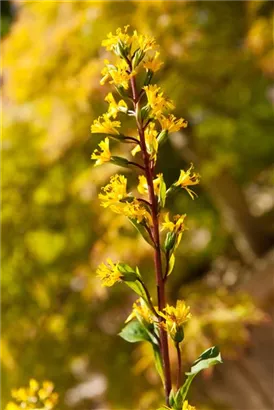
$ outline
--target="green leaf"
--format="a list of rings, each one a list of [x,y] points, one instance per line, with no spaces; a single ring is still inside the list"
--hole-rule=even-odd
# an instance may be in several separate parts
[[[147,341],[151,342],[150,336],[149,335],[143,325],[137,320],[133,320],[127,324],[126,325],[119,334],[119,336],[123,338],[125,340],[131,343],[134,343],[142,341]]]
[[[176,241],[176,234],[173,232],[168,232],[166,235],[165,241],[164,244],[164,249],[165,251],[170,253],[170,251],[172,251],[175,245]]]
[[[162,175],[161,175],[160,179],[159,194],[159,203],[162,208],[165,206],[166,196],[166,185]]]
[[[160,349],[158,345],[153,344],[153,348],[154,356],[155,366],[158,373],[161,379],[163,384],[164,384],[164,373],[163,366]]]
[[[159,147],[166,141],[168,136],[168,132],[167,130],[163,130],[157,137],[157,142],[158,140]]]
[[[196,374],[202,370],[203,370],[217,364],[222,363],[222,359],[218,347],[215,346],[208,349],[200,355],[198,359],[194,362],[189,373],[185,374],[188,375]]]
[[[114,163],[116,165],[127,168],[129,167],[129,161],[125,158],[118,156],[111,156],[111,158],[110,162]]]
[[[142,236],[148,244],[149,244],[153,247],[155,247],[154,243],[150,236],[150,235],[145,227],[142,223],[138,223],[137,219],[131,218],[129,218],[130,221],[137,230]]]
[[[169,259],[169,265],[168,272],[167,276],[168,276],[172,273],[175,263],[175,258],[174,254],[172,254]]]
[[[129,287],[137,294],[143,298],[148,305],[149,301],[146,293],[144,288],[142,284],[139,280],[134,280],[136,281],[125,281],[125,284]]]
[[[183,386],[177,391],[175,398],[175,409],[180,410],[184,401],[186,397],[191,384],[195,376],[202,370],[209,368],[209,367],[223,362],[222,361],[221,356],[218,347],[215,346],[208,349],[200,355],[198,359],[194,362],[191,368],[190,372],[186,373],[187,377],[188,376]]]

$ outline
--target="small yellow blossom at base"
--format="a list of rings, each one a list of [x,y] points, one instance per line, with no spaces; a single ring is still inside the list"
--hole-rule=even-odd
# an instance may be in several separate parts
[[[118,268],[119,264],[114,264],[108,257],[107,262],[107,264],[103,263],[101,263],[98,267],[96,271],[98,277],[101,279],[103,286],[107,286],[110,287],[112,286],[116,283],[122,280],[123,275],[119,270]]]
[[[179,186],[184,189],[188,192],[192,199],[194,199],[194,195],[197,196],[197,195],[194,191],[187,187],[191,186],[196,185],[200,182],[200,176],[198,173],[192,172],[192,171],[194,167],[192,163],[190,167],[187,171],[182,170],[180,171],[180,175],[178,181],[173,185],[178,186]]]
[[[106,136],[105,140],[100,142],[99,145],[102,151],[101,152],[97,149],[92,153],[91,158],[92,160],[96,160],[94,166],[97,166],[110,161],[111,159],[111,154],[109,148],[109,138],[107,137]]]

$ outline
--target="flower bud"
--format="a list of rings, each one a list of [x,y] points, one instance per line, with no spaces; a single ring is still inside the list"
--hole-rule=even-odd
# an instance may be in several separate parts
[[[118,156],[111,156],[111,158],[110,162],[114,163],[114,164],[122,167],[126,167],[126,169],[129,165],[129,161],[126,159],[122,157]]]
[[[166,252],[168,252],[172,251],[175,245],[176,241],[176,236],[175,232],[168,232],[165,239],[164,248]]]
[[[168,131],[166,130],[162,130],[160,134],[158,135],[157,139],[159,146],[163,144],[166,140],[168,136]]]
[[[140,63],[144,57],[145,55],[144,51],[140,49],[138,49],[134,54],[134,56],[132,60],[132,68],[135,69]]]

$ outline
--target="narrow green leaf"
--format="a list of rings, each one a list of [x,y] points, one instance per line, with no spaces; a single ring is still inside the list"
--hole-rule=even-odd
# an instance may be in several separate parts
[[[131,343],[134,343],[142,341],[146,341],[151,342],[150,337],[143,325],[137,320],[133,320],[127,324],[126,325],[121,331],[119,334],[120,338],[121,337],[125,340]]]
[[[169,263],[168,276],[172,273],[175,263],[175,258],[174,254],[172,254],[169,259]]]
[[[129,161],[125,158],[118,156],[111,156],[111,158],[110,162],[114,163],[116,165],[127,168],[129,167]]]
[[[162,361],[160,350],[159,346],[154,344],[153,343],[153,348],[154,356],[155,366],[158,373],[159,374],[163,384],[164,384],[164,373]]]
[[[163,176],[160,177],[159,195],[159,203],[162,208],[165,206],[166,196],[166,186],[165,182],[163,178]]]
[[[148,244],[149,244],[153,247],[155,247],[153,240],[151,239],[150,235],[144,225],[140,223],[135,219],[131,218],[129,218],[130,221],[137,230],[142,236]]]
[[[136,281],[125,281],[124,283],[129,287],[137,294],[143,298],[148,305],[149,301],[143,286],[141,282],[138,280],[134,280]]]

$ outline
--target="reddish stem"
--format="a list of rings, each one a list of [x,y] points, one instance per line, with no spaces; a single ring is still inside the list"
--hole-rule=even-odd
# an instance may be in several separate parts
[[[156,276],[158,307],[161,312],[164,309],[166,304],[165,299],[165,281],[162,272],[162,267],[160,243],[158,212],[158,206],[154,191],[153,178],[154,171],[146,147],[144,132],[144,129],[137,119],[137,123],[140,140],[140,145],[142,153],[148,188],[149,200],[151,205],[152,225],[152,232],[155,244],[154,259]],[[164,372],[165,386],[165,392],[166,404],[169,405],[169,396],[171,388],[171,379],[170,364],[168,343],[167,334],[163,327],[160,324],[160,346]],[[135,112],[138,108],[139,98],[136,87],[135,77],[133,76],[131,79],[132,94]],[[163,321],[165,319],[161,318],[159,319]]]

